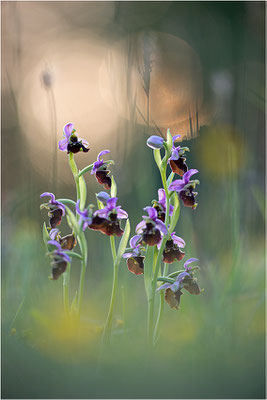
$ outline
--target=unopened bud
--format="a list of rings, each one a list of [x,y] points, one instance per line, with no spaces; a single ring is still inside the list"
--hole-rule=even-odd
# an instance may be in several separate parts
[[[164,139],[162,137],[155,135],[153,135],[148,138],[147,143],[148,146],[153,149],[158,149],[162,148],[164,143]]]

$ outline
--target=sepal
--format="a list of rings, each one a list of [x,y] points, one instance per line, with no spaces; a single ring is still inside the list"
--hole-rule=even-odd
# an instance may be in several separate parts
[[[117,186],[114,178],[112,174],[111,183],[111,198],[116,197],[117,195]]]

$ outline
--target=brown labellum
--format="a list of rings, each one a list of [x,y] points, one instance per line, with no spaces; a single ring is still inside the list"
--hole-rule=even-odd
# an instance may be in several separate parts
[[[180,299],[182,294],[181,290],[176,291],[178,292],[173,292],[169,287],[165,292],[165,300],[169,305],[172,308],[179,309],[180,303]]]
[[[77,242],[76,241],[75,236],[74,234],[70,234],[61,238],[60,236],[59,241],[62,249],[71,250],[75,247]]]
[[[144,261],[144,256],[134,256],[136,257],[131,257],[127,259],[127,266],[130,272],[131,272],[134,274],[139,275],[144,273],[144,266],[143,259]]]
[[[187,277],[185,277],[183,281],[183,285],[184,289],[185,289],[191,294],[195,295],[199,295],[201,292],[198,284],[196,279],[191,278]]]
[[[176,160],[170,160],[170,166],[173,172],[181,176],[183,176],[188,170],[188,168],[185,162],[185,158],[184,157],[180,157]]]
[[[195,192],[194,192],[191,190],[188,189],[180,191],[179,195],[180,199],[183,201],[184,206],[189,207],[190,207],[193,209],[196,207]]]
[[[52,267],[52,278],[53,280],[57,280],[66,270],[67,266],[67,262],[64,260],[55,260],[51,263]]]
[[[168,240],[166,243],[165,250],[164,248],[163,255],[163,262],[168,263],[172,263],[177,260],[177,261],[181,261],[184,258],[185,254],[185,253],[180,250],[177,244],[174,244],[173,240]]]
[[[159,229],[156,228],[153,224],[149,222],[149,223],[146,224],[146,227],[143,232],[142,239],[144,242],[150,246],[153,246],[159,243],[161,239],[161,235]]]
[[[48,213],[48,215],[50,219],[49,224],[50,222],[51,229],[53,229],[61,223],[63,213],[62,209],[58,208],[57,209],[51,210]]]
[[[106,190],[112,189],[111,188],[111,178],[107,175],[111,172],[107,170],[98,170],[100,171],[96,171],[96,178],[98,182],[99,183],[103,185]]]

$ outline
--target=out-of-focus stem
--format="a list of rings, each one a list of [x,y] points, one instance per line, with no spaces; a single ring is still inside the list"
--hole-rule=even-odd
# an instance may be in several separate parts
[[[82,255],[84,256],[84,258],[81,262],[81,268],[80,279],[78,297],[78,317],[80,317],[82,301],[83,297],[84,286],[85,280],[85,275],[87,264],[87,262],[86,255]]]
[[[70,263],[68,263],[67,266],[67,268],[63,276],[63,296],[64,308],[67,316],[68,314],[69,316],[69,291],[70,273]]]
[[[157,321],[156,324],[153,337],[153,344],[157,344],[156,343],[158,337],[158,333],[160,326],[161,321],[164,307],[164,292],[162,289],[160,292],[160,304]],[[168,264],[165,263],[164,265],[163,276],[164,277],[167,275],[168,271]]]
[[[110,236],[110,241],[111,249],[113,260],[113,282],[111,298],[110,303],[109,310],[104,329],[103,336],[103,343],[104,345],[109,343],[112,325],[113,314],[118,284],[118,269],[119,265],[120,264],[116,263],[116,259],[117,255],[116,256],[115,240],[114,236]]]
[[[56,112],[56,108],[54,94],[52,87],[50,87],[49,94],[50,94],[51,104],[51,113],[52,125],[54,132],[54,143],[53,148],[54,146],[53,163],[53,186],[56,193],[57,190],[57,154],[58,150],[57,145],[57,127]]]

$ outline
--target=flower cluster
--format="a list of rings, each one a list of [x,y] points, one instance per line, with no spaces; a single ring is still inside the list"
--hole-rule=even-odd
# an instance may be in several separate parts
[[[197,193],[193,191],[199,181],[190,179],[193,175],[199,171],[195,169],[188,169],[186,162],[185,152],[189,151],[188,147],[175,146],[176,139],[180,138],[180,134],[172,137],[168,131],[168,137],[166,142],[162,137],[154,135],[147,140],[147,145],[154,150],[155,159],[162,175],[169,165],[172,172],[168,185],[165,177],[165,188],[158,189],[158,200],[152,200],[152,206],[144,208],[148,215],[144,215],[142,221],[137,224],[136,229],[136,235],[130,240],[131,251],[127,251],[123,256],[126,260],[128,269],[134,274],[139,275],[144,273],[144,263],[146,255],[146,246],[157,246],[158,252],[162,247],[161,254],[161,261],[166,264],[170,264],[181,261],[185,256],[184,248],[187,243],[173,231],[175,227],[172,223],[174,211],[174,206],[171,202],[173,192],[176,192],[185,206],[195,209],[197,205],[195,199]],[[178,308],[180,303],[181,289],[183,287],[191,293],[196,294],[200,293],[196,280],[191,275],[189,264],[197,259],[190,258],[185,264],[185,272],[178,274],[177,280],[162,286],[159,290],[166,289],[165,300],[169,303],[171,307]],[[159,150],[165,148],[165,157],[161,159]],[[174,174],[178,175],[182,178],[172,181]]]
[[[168,163],[173,173],[178,175],[182,177],[182,179],[175,180],[170,184],[168,189],[171,191],[175,191],[179,194],[179,198],[183,201],[184,206],[194,209],[198,206],[195,199],[197,192],[195,192],[196,184],[200,184],[198,180],[190,180],[191,176],[199,172],[197,169],[192,169],[188,170],[188,167],[185,161],[186,161],[185,152],[190,150],[188,147],[175,146],[176,139],[180,138],[180,135],[175,135],[172,139],[172,145],[170,151],[170,155],[168,159]],[[151,148],[155,150],[160,149],[163,147],[167,147],[167,143],[160,136],[152,135],[147,141],[147,145]]]
[[[113,284],[109,312],[103,332],[103,343],[107,343],[111,335],[113,310],[117,288],[119,266],[121,258],[125,259],[129,271],[136,275],[143,275],[148,302],[148,340],[152,343],[157,337],[157,332],[161,316],[164,300],[173,308],[179,309],[181,296],[185,290],[194,295],[199,295],[201,291],[194,274],[199,267],[190,265],[198,259],[190,258],[184,263],[184,269],[168,273],[169,266],[182,260],[185,256],[184,249],[186,245],[184,239],[176,235],[176,226],[179,218],[180,210],[179,198],[185,206],[193,209],[197,207],[195,190],[199,180],[192,180],[192,176],[197,173],[198,169],[188,169],[185,153],[190,149],[175,144],[180,135],[172,136],[168,129],[167,134],[167,139],[154,135],[147,140],[147,145],[154,150],[154,156],[162,181],[162,188],[158,189],[158,200],[152,200],[151,205],[143,208],[145,214],[137,225],[134,236],[130,239],[130,247],[126,248],[130,234],[130,223],[128,219],[128,214],[118,203],[116,182],[109,168],[115,162],[103,159],[111,150],[104,150],[100,151],[95,162],[79,170],[74,159],[74,154],[80,152],[86,153],[89,151],[88,142],[78,137],[72,123],[67,123],[63,129],[63,139],[59,141],[58,146],[61,151],[67,152],[76,187],[77,200],[65,199],[56,199],[55,194],[45,191],[40,197],[50,197],[49,201],[40,206],[48,210],[49,226],[44,223],[43,236],[49,255],[52,259],[51,264],[52,268],[51,279],[56,280],[63,274],[63,295],[64,307],[67,314],[73,312],[80,316],[81,306],[87,261],[87,245],[85,232],[87,228],[110,237],[110,244],[113,262]],[[71,304],[69,300],[69,292],[70,270],[67,264],[71,263],[72,257],[78,258],[81,262],[81,267],[79,288]],[[92,204],[86,205],[87,190],[84,174],[89,171],[95,176],[96,180],[106,190],[111,192],[100,191],[96,195],[98,209]],[[156,300],[156,291],[165,290],[165,296],[161,295],[159,312],[157,322],[154,321]],[[62,236],[58,228],[64,215],[72,232]],[[79,248],[78,253],[73,250],[77,243]],[[157,282],[162,282],[161,286],[157,288]],[[126,220],[125,227],[120,221]],[[176,173],[179,179],[174,179]],[[169,176],[166,175],[169,168]],[[115,236],[121,238],[115,240]]]
[[[143,266],[144,256],[141,255],[141,250],[145,249],[144,245],[160,247],[164,236],[168,235],[168,230],[165,224],[166,208],[166,194],[164,189],[158,189],[158,200],[152,200],[153,207],[145,207],[144,210],[149,214],[142,217],[143,219],[136,227],[136,235],[131,239],[130,244],[131,248],[133,249],[131,253],[127,252],[122,256],[127,259],[127,265],[129,270],[136,275],[143,273]],[[185,247],[185,241],[181,238],[175,235],[175,232],[172,232],[164,247],[162,261],[169,264],[175,261],[180,261],[186,254],[180,250]],[[170,204],[169,209],[169,216],[172,216],[174,207]]]

